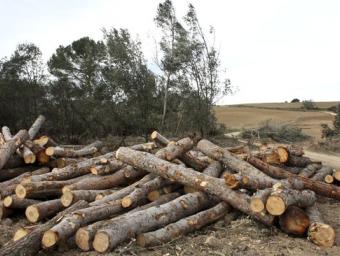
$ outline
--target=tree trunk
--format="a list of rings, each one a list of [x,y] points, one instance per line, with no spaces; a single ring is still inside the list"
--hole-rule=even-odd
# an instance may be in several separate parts
[[[145,210],[136,212],[131,214],[128,213],[121,216],[107,221],[104,229],[100,229],[96,234],[94,239],[93,246],[95,250],[102,253],[110,251],[119,244],[124,241],[135,236],[136,234],[159,228],[167,224],[178,220],[184,217],[195,213],[210,206],[213,202],[208,196],[201,192],[195,192],[197,193],[187,194],[176,199],[168,203],[156,207],[152,207]]]
[[[0,147],[0,170],[3,168],[9,159],[15,152],[18,147],[28,139],[28,132],[25,130],[20,130],[17,135]]]
[[[284,214],[279,217],[279,221],[280,227],[284,232],[288,234],[299,235],[304,235],[306,232],[310,224],[308,215],[300,208],[295,206],[289,206],[285,212]]]
[[[49,217],[53,216],[64,209],[64,207],[62,204],[60,199],[53,199],[55,200],[51,200],[42,202],[32,205],[31,205],[26,208],[25,214],[28,220],[32,223],[36,223],[41,220]]]
[[[332,168],[328,166],[324,166],[316,172],[310,179],[316,181],[324,181],[325,177],[328,175],[332,175],[333,173],[333,168]]]
[[[41,202],[41,201],[30,199],[23,199],[19,198],[15,195],[10,195],[12,196],[6,196],[8,197],[4,198],[3,203],[5,207],[15,209],[24,209],[33,204],[36,204]]]
[[[92,244],[95,234],[98,230],[105,226],[107,222],[107,220],[103,220],[94,223],[85,227],[79,228],[75,235],[76,239],[76,242],[79,248],[83,251],[88,251],[93,249]],[[180,196],[180,194],[178,193],[170,193],[172,194],[167,194],[160,197],[159,199],[155,201],[139,207],[137,207],[129,212],[131,215],[131,213],[147,209],[154,206],[158,206],[162,204],[166,203]]]
[[[68,207],[78,201],[83,200],[89,202],[95,201],[97,195],[100,194],[109,194],[114,192],[111,190],[76,190],[74,191],[64,191],[66,192],[62,194],[61,201],[64,207]]]
[[[308,231],[308,239],[318,246],[331,247],[334,245],[336,235],[334,230],[330,225],[326,224],[325,224],[319,211],[316,205],[314,203],[314,205],[307,208],[306,212],[309,217],[310,221],[310,225]]]
[[[216,221],[225,215],[229,210],[230,212],[230,207],[226,203],[222,202],[209,209],[205,210],[193,215],[180,220],[174,223],[172,223],[160,229],[146,233],[140,234],[137,237],[137,244],[143,247],[151,247],[161,245],[179,237],[183,236],[189,233],[199,229],[206,225],[207,225]]]
[[[30,141],[31,140],[33,140],[35,138],[39,131],[42,125],[45,121],[46,119],[43,115],[39,115],[37,119],[34,122],[31,127],[28,131]]]
[[[222,179],[212,177],[178,165],[162,160],[153,155],[147,153],[135,151],[127,148],[121,147],[116,153],[117,159],[136,167],[159,175],[165,178],[171,179],[185,185],[187,185],[216,196],[220,198],[220,199],[229,203],[235,208],[257,219],[267,225],[271,225],[273,221],[273,217],[266,214],[261,215],[254,213],[250,210],[249,201],[248,203],[249,197],[246,195],[232,190],[227,187]]]
[[[336,186],[317,181],[313,181],[313,180],[296,175],[290,173],[281,168],[272,166],[264,162],[259,159],[253,157],[249,157],[248,162],[261,170],[265,173],[272,177],[276,178],[283,179],[287,178],[289,183],[292,184],[292,188],[300,190],[304,189],[308,189],[313,191],[319,195],[340,200],[340,188]]]
[[[253,212],[260,213],[267,210],[266,209],[265,206],[268,198],[272,192],[272,188],[265,188],[267,189],[260,190],[255,193],[250,199],[250,208]]]
[[[207,140],[202,139],[197,145],[197,147],[199,150],[215,160],[220,161],[230,169],[235,172],[238,172],[243,175],[250,176],[255,176],[260,179],[265,180],[269,182],[273,182],[273,179],[257,169],[246,162],[239,159],[235,157],[229,152],[226,150],[214,144]]]
[[[290,189],[280,189],[274,190],[268,198],[266,204],[266,209],[271,215],[278,216],[283,214],[289,206],[293,205],[298,207],[303,208],[313,205],[316,200],[315,192],[308,190],[299,191]]]
[[[310,165],[309,165],[303,169],[301,171],[298,175],[303,177],[308,178],[312,176],[313,176],[313,174],[321,168],[321,165],[316,164],[312,164]]]
[[[128,166],[124,168],[111,175],[105,176],[95,176],[98,178],[89,180],[90,179],[85,179],[73,184],[64,186],[62,192],[76,190],[84,190],[88,189],[97,190],[109,189],[117,186],[124,185],[132,181],[141,176],[145,175],[145,172],[143,171],[136,170],[130,166]]]
[[[90,168],[95,165],[98,164],[107,163],[108,159],[110,159],[114,157],[114,152],[113,152],[100,156],[84,160],[73,165],[69,165],[63,168],[59,169],[53,169],[52,172],[42,175],[36,176],[32,176],[31,182],[35,182],[39,181],[56,180],[65,180],[84,175],[90,173]]]
[[[56,216],[50,220],[42,224],[37,227],[30,233],[21,239],[17,241],[12,241],[5,246],[0,249],[0,256],[10,256],[14,255],[27,256],[32,256],[36,255],[40,249],[41,244],[41,240],[44,232],[54,226],[61,218],[69,213],[82,208],[88,204],[84,201],[80,201],[75,204],[61,212]]]

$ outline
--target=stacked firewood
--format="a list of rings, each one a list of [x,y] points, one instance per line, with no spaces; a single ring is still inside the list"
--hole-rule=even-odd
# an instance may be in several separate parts
[[[196,145],[189,137],[172,142],[157,132],[153,132],[151,136],[152,142],[125,147],[120,147],[117,151],[100,154],[103,143],[97,141],[87,146],[59,146],[47,136],[35,138],[45,118],[40,116],[28,131],[23,130],[12,136],[7,126],[2,128],[0,155],[0,190],[1,196],[0,219],[24,213],[33,226],[21,227],[14,236],[0,251],[0,255],[34,255],[39,251],[67,244],[70,248],[76,246],[83,251],[95,250],[102,253],[110,251],[125,241],[135,237],[138,245],[145,247],[160,245],[218,220],[226,215],[241,212],[268,226],[276,225],[283,231],[289,234],[307,236],[310,241],[321,246],[333,246],[335,239],[334,229],[324,221],[316,206],[317,195],[331,198],[340,199],[339,172],[303,156],[303,149],[296,146],[261,147],[256,151],[251,151],[246,147],[222,148],[205,139],[200,139]]]

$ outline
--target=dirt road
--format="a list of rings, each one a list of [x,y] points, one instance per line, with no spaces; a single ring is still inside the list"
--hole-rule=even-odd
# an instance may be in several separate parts
[[[318,152],[306,151],[305,149],[305,155],[310,158],[314,160],[321,161],[325,164],[331,166],[335,168],[340,169],[340,155],[331,154],[327,154]]]

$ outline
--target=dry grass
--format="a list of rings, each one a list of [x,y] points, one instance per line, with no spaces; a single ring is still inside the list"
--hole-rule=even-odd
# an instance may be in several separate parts
[[[217,118],[218,122],[225,124],[227,128],[237,129],[257,127],[260,124],[270,119],[273,123],[284,124],[289,124],[300,128],[307,134],[318,139],[321,137],[321,124],[325,123],[331,126],[334,117],[328,113],[317,111],[305,112],[307,111],[295,111],[275,109],[250,107],[222,106],[216,106],[214,110]],[[256,104],[259,105],[263,104]]]
[[[302,108],[302,104],[301,102],[299,103],[251,103],[247,104],[231,105],[237,107],[239,106],[252,107],[260,108],[285,109],[300,109]],[[339,101],[333,101],[331,102],[315,102],[316,106],[320,109],[325,110],[340,103]]]

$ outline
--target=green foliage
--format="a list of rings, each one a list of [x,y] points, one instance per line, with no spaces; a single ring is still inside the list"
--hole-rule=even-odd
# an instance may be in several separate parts
[[[295,98],[290,102],[293,103],[299,103],[301,101],[297,98]]]
[[[259,128],[255,129],[245,129],[242,133],[242,137],[247,139],[251,139],[255,138],[260,139],[265,139],[269,138],[274,140],[275,141],[283,143],[292,143],[294,142],[306,140],[308,137],[308,135],[304,134],[301,129],[290,125],[276,124],[275,124],[270,121],[265,121]]]
[[[304,100],[302,103],[302,107],[307,110],[313,110],[317,109],[317,107],[314,101],[310,100]]]
[[[336,112],[336,116],[334,122],[335,131],[339,134],[340,134],[340,104],[338,104],[337,107]]]

